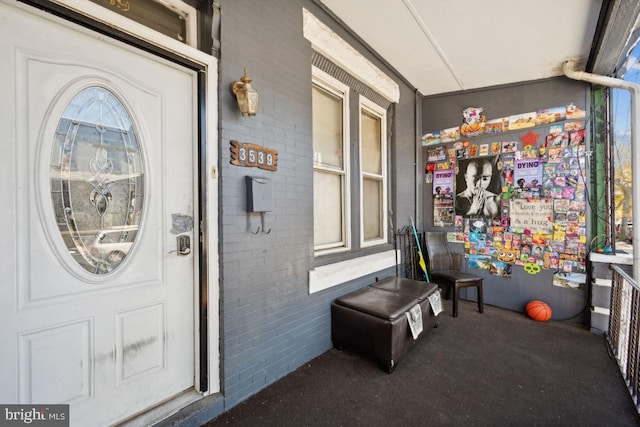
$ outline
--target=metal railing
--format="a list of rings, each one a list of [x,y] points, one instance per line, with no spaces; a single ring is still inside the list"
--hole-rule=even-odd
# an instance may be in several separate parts
[[[420,280],[424,279],[424,275],[420,269],[416,242],[412,230],[409,226],[406,226],[394,233],[394,242],[397,253],[399,252],[400,258],[396,260],[396,275],[399,277],[403,277],[416,280]],[[421,241],[421,246],[424,246]]]
[[[640,288],[634,279],[618,266],[610,265],[612,272],[612,282],[610,312],[607,342],[616,359],[621,372],[637,410],[640,414],[639,392],[640,384],[640,369],[639,350],[638,346],[640,341]]]

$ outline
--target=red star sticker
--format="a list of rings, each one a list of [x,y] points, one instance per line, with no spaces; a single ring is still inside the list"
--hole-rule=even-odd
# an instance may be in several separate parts
[[[537,146],[537,141],[541,134],[536,134],[531,131],[533,130],[529,130],[524,136],[518,138],[523,142],[524,149],[525,148],[529,146],[533,145]]]

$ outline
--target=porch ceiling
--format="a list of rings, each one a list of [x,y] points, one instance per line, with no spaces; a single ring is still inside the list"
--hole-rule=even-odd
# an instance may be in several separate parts
[[[319,0],[424,95],[430,95],[545,78],[562,75],[562,63],[570,58],[576,60],[582,68],[586,66],[593,48],[594,54],[588,69],[605,74],[611,74],[635,26],[638,13],[638,1],[608,0],[490,0],[483,2],[471,2],[467,0]],[[603,7],[607,18],[598,32],[598,18]]]

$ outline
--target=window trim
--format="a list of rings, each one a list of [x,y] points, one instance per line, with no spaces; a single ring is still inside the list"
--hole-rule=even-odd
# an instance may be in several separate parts
[[[351,236],[352,232],[351,221],[351,170],[350,165],[351,159],[349,146],[350,134],[350,108],[349,103],[350,91],[349,87],[327,73],[312,65],[312,85],[318,86],[343,100],[343,136],[342,140],[343,160],[343,168],[341,172],[343,175],[343,193],[342,226],[343,240],[341,245],[332,244],[326,245],[316,245],[314,236],[314,256],[318,256],[349,251],[352,249],[352,241]],[[329,168],[319,167],[313,163],[313,169],[314,173],[316,170],[334,174],[338,171],[334,168]],[[314,216],[316,208],[314,204]],[[315,227],[315,216],[314,218],[314,229]]]
[[[388,193],[387,184],[388,178],[387,139],[387,110],[363,96],[360,95],[358,112],[359,128],[358,148],[359,152],[359,174],[360,196],[360,213],[359,217],[360,227],[360,248],[382,245],[388,243],[388,232],[387,228],[388,216],[388,202],[387,197]],[[381,175],[364,172],[362,162],[363,155],[362,150],[362,117],[363,111],[380,118],[381,156]],[[364,237],[364,179],[365,177],[378,179],[382,184],[381,205],[382,212],[381,219],[382,237],[378,239],[366,241]]]
[[[333,287],[342,285],[348,282],[392,268],[395,268],[401,258],[400,250],[391,249],[389,250],[342,261],[326,265],[316,267],[308,271],[308,293],[311,294],[325,290]]]
[[[153,0],[158,3],[158,7],[168,8],[185,17],[186,25],[187,40],[183,42],[168,36],[147,26],[125,16],[119,14],[102,5],[82,0],[53,0],[53,2],[94,19],[105,24],[122,30],[159,46],[164,46],[176,48],[182,46],[186,46],[197,50],[197,43],[198,25],[197,10],[192,6],[179,0]],[[184,50],[180,47],[179,51]]]
[[[303,36],[310,41],[312,48],[349,73],[368,86],[375,89],[381,96],[393,103],[400,102],[400,89],[398,84],[363,55],[321,21],[308,10],[303,7]]]

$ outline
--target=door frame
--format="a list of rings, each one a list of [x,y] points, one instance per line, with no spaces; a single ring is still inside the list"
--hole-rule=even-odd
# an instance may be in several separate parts
[[[23,9],[34,12],[32,7],[43,10],[49,14],[88,29],[91,33],[104,35],[152,54],[197,72],[197,148],[197,177],[198,217],[194,222],[199,231],[198,262],[195,266],[194,282],[199,286],[194,303],[195,311],[194,328],[195,390],[204,396],[220,392],[219,299],[219,263],[217,239],[218,233],[218,196],[217,173],[218,150],[217,145],[217,107],[218,59],[214,57],[148,28],[98,5],[84,0],[15,0],[28,6]],[[214,201],[215,205],[210,210],[207,201]]]

